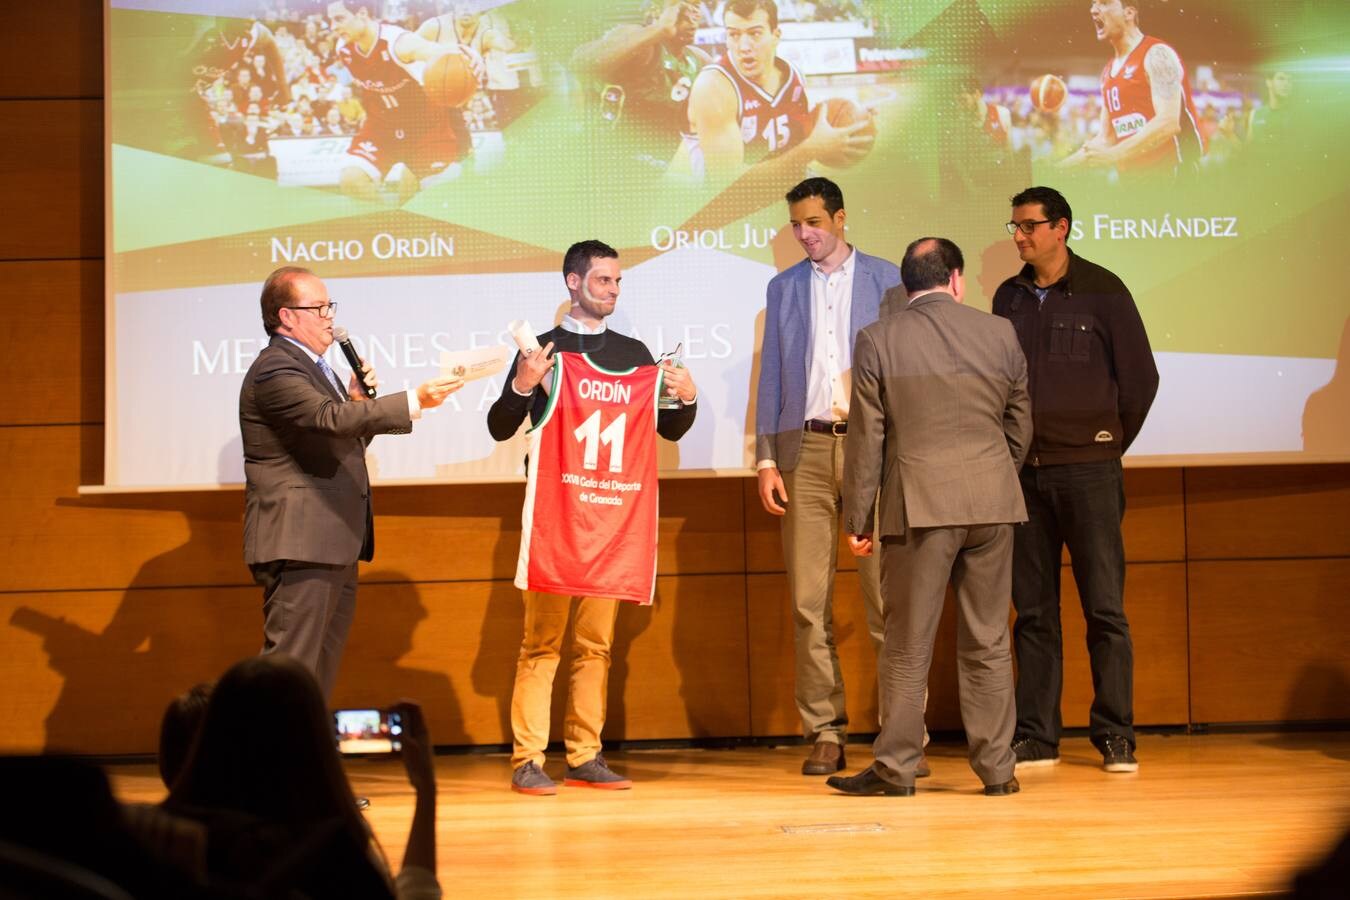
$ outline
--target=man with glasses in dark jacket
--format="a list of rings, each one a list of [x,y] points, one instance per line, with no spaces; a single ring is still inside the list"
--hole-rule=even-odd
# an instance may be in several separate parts
[[[1017,727],[1013,745],[1019,767],[1057,765],[1062,727],[1060,705],[1063,678],[1060,596],[1061,551],[1067,544],[1084,614],[1095,695],[1090,714],[1090,735],[1107,772],[1136,772],[1133,723],[1133,650],[1124,607],[1125,562],[1121,529],[1124,507],[1121,457],[1138,434],[1158,389],[1159,377],[1144,325],[1129,290],[1115,274],[1074,254],[1067,246],[1072,226],[1071,206],[1057,190],[1032,186],[1012,198],[1012,221],[1007,223],[1025,267],[996,290],[991,311],[1012,321],[1027,360],[1034,434],[1020,477],[1029,521],[1015,532],[1012,588],[1017,617],[1015,626]]]

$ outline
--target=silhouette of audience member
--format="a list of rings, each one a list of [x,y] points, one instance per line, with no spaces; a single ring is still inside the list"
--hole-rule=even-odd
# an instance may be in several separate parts
[[[161,723],[157,760],[160,776],[167,789],[172,787],[175,779],[182,769],[204,716],[213,687],[212,683],[199,683],[172,700],[165,710]]]
[[[24,756],[0,758],[0,784],[6,785],[6,801],[15,812],[0,818],[0,897],[86,897],[119,896],[109,883],[134,898],[194,898],[204,896],[201,887],[144,847],[125,820],[104,772],[94,764],[69,758]]]
[[[403,760],[416,795],[413,820],[400,873],[394,879],[358,808],[335,745],[333,724],[316,680],[301,663],[281,653],[237,662],[216,684],[188,758],[163,806],[170,813],[199,821],[206,827],[205,870],[211,885],[226,890],[244,889],[266,896],[356,897],[419,900],[442,897],[435,873],[435,779],[429,738],[419,705],[406,701],[398,706],[404,722]]]

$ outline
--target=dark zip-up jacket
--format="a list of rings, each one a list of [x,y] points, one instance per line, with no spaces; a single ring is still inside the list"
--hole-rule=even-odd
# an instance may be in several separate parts
[[[1067,274],[1050,288],[1043,302],[1037,300],[1034,269],[1029,264],[997,289],[991,311],[1011,320],[1027,360],[1033,423],[1033,437],[1026,463],[1037,466],[1117,459],[1126,451],[1139,432],[1158,390],[1159,376],[1144,325],[1129,290],[1114,273],[1071,252]]]

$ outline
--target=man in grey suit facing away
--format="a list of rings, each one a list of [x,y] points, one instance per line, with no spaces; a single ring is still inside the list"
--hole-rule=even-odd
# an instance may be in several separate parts
[[[247,371],[241,388],[239,412],[245,467],[244,558],[264,594],[264,653],[280,651],[296,657],[314,672],[326,699],[331,693],[355,606],[358,560],[372,560],[374,547],[373,522],[365,449],[375,434],[408,432],[423,409],[439,405],[463,384],[459,377],[436,378],[413,389],[370,400],[359,386],[355,372],[344,390],[324,355],[332,343],[335,308],[322,281],[306,269],[285,266],[270,274],[260,296],[263,323],[270,340]],[[363,366],[365,383],[375,385],[374,372]]]
[[[845,467],[845,525],[854,554],[870,555],[879,538],[884,624],[881,695],[888,704],[874,749],[875,763],[857,775],[831,777],[827,784],[845,793],[910,796],[922,754],[924,691],[949,578],[955,592],[958,621],[958,664],[962,718],[969,742],[969,759],[989,796],[1017,792],[1012,747],[1015,713],[1009,627],[1013,525],[1028,518],[1017,476],[1032,434],[1026,362],[1013,330],[1007,321],[962,305],[964,257],[954,243],[942,238],[922,238],[908,247],[900,268],[909,303],[892,293],[885,307],[892,312],[859,333],[853,356],[854,371]],[[873,511],[880,485],[879,514]]]

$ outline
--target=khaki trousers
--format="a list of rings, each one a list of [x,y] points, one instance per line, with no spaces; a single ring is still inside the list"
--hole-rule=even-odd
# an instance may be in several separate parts
[[[524,593],[524,632],[512,695],[513,769],[532,761],[542,766],[549,736],[553,685],[570,614],[572,618],[573,657],[569,676],[563,735],[568,767],[575,768],[594,758],[601,750],[600,735],[605,722],[610,654],[619,602],[614,599],[562,596],[528,591]]]
[[[833,593],[842,506],[844,437],[805,431],[796,468],[782,473],[789,500],[782,526],[783,551],[794,615],[796,703],[806,739],[845,743],[848,719],[845,707],[845,693],[835,641],[833,619]],[[884,633],[878,555],[857,559],[868,631],[879,658]]]

